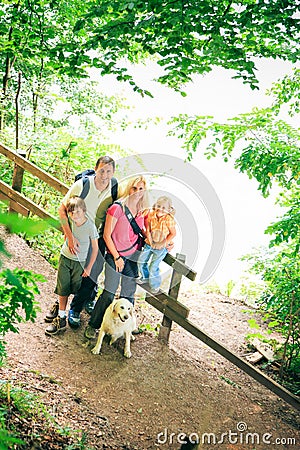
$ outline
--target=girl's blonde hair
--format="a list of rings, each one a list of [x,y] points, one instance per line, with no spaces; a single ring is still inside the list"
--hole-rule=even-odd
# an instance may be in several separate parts
[[[153,208],[156,208],[157,204],[162,203],[167,203],[168,205],[168,213],[172,215],[175,215],[175,211],[176,212],[173,206],[172,207],[172,202],[171,198],[170,198],[166,196],[160,196],[155,202],[153,206]]]
[[[130,195],[130,190],[134,187],[139,183],[143,183],[144,185],[144,194],[142,198],[139,201],[137,205],[139,211],[144,211],[149,205],[147,187],[147,182],[145,178],[141,175],[140,175],[133,178],[129,179],[126,186],[123,191],[122,196],[119,200],[122,204],[123,206]]]

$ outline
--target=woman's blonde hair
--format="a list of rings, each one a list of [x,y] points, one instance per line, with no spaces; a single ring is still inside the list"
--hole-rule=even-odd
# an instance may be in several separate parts
[[[170,198],[166,196],[160,196],[155,202],[153,206],[153,208],[157,208],[155,207],[160,203],[167,203],[168,205],[168,213],[172,215],[175,215],[175,211],[176,212],[173,206],[172,207],[172,202],[171,198]]]
[[[123,206],[130,195],[130,190],[134,187],[139,183],[143,183],[144,185],[144,194],[142,198],[139,201],[137,205],[139,211],[144,211],[149,205],[147,187],[147,182],[145,178],[141,175],[140,175],[133,178],[129,179],[126,186],[123,191],[122,196],[119,200],[122,204]]]

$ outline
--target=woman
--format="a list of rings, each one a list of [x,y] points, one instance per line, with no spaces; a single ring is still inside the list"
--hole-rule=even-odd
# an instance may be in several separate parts
[[[104,289],[95,306],[84,334],[86,338],[91,339],[95,337],[96,333],[96,329],[100,328],[105,310],[112,302],[121,280],[121,286],[120,297],[128,299],[134,305],[134,296],[136,289],[136,279],[138,275],[137,261],[140,251],[140,241],[134,232],[128,217],[128,212],[134,218],[137,224],[144,233],[145,229],[144,218],[143,212],[147,206],[146,179],[142,176],[138,176],[128,182],[123,196],[108,209],[103,236],[107,247],[107,251],[105,269]]]

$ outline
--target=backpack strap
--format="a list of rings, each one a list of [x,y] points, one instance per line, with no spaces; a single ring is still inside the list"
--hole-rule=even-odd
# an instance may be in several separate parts
[[[129,222],[135,234],[143,236],[142,235],[142,231],[141,229],[135,220],[128,207],[125,204],[124,211],[125,215]],[[123,205],[119,202],[116,201],[115,204],[118,204],[123,210]]]
[[[124,209],[124,213],[130,224],[134,232],[137,236],[137,238],[135,242],[129,247],[125,249],[119,250],[117,251],[120,253],[126,252],[133,248],[134,247],[140,242],[142,247],[144,241],[144,237],[141,229],[135,220],[128,207],[125,204]],[[116,201],[115,200],[114,204],[118,204],[123,210],[123,206],[120,202]]]
[[[138,224],[137,223],[135,219],[131,213],[128,207],[125,204],[125,214],[135,234],[140,235],[142,235],[142,231]]]
[[[78,173],[75,177],[74,182],[78,181],[78,180],[83,178],[84,177],[95,175],[95,170],[93,169],[87,169],[83,171],[84,172]]]
[[[114,203],[117,199],[118,193],[118,183],[116,178],[114,177],[112,177],[111,180],[111,194],[112,200]]]
[[[90,176],[86,176],[86,175],[82,177],[83,185],[81,193],[79,196],[80,198],[85,199],[87,196],[89,192],[90,186]],[[116,178],[112,177],[111,182],[111,195],[113,202],[117,199],[118,193],[118,183]]]
[[[126,252],[130,250],[136,246],[140,240],[140,236],[138,236],[135,242],[129,247],[125,249],[119,250],[118,249],[118,253],[122,253]]]
[[[81,199],[85,199],[89,192],[90,186],[90,178],[89,176],[85,176],[81,178],[83,179],[82,180],[83,184],[82,190],[79,196]]]

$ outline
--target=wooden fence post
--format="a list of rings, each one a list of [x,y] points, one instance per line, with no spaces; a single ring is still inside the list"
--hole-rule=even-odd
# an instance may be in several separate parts
[[[16,163],[18,162],[15,162],[14,166],[12,182],[12,189],[13,189],[18,192],[21,193],[23,181],[24,171],[25,170]],[[22,152],[17,150],[18,155],[22,156],[22,157],[26,158],[26,152]],[[9,212],[15,212],[15,210],[13,206],[11,201],[9,209]]]
[[[177,300],[179,292],[182,276],[183,275],[179,273],[173,268],[170,285],[168,293],[173,299]],[[164,343],[168,344],[171,330],[172,326],[172,320],[164,314],[160,329],[158,339],[163,341]],[[176,254],[176,259],[184,263],[186,258],[185,255],[180,254]]]

